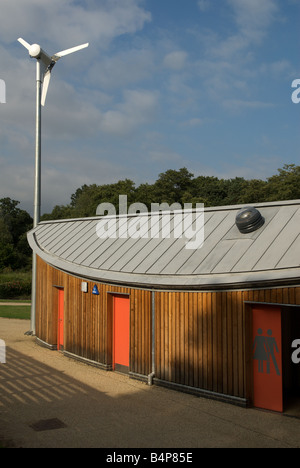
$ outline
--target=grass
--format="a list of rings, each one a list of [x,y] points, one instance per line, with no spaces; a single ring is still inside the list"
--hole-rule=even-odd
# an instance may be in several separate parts
[[[0,317],[7,318],[29,320],[31,315],[30,294],[23,295],[21,291],[30,290],[31,280],[31,272],[16,271],[14,272],[7,271],[0,273],[0,293],[2,290],[2,297],[0,294]],[[4,285],[11,286],[11,288],[3,289]],[[13,304],[24,303],[29,305],[27,306]],[[21,287],[18,286],[19,283]]]
[[[1,305],[0,303],[0,317],[5,318],[13,319],[30,320],[31,310],[30,304],[29,306],[11,306]]]

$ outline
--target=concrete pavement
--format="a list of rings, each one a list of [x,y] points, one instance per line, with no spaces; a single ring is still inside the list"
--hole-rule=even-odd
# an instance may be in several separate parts
[[[251,409],[246,409],[154,386],[150,387],[145,384],[116,373],[103,371],[73,360],[60,353],[41,348],[33,338],[23,335],[29,328],[29,321],[0,319],[0,338],[6,342],[6,364],[0,364],[0,445],[21,448],[103,448],[116,449],[127,448],[176,448],[180,449],[197,448],[260,448],[291,448],[300,446],[300,418]]]

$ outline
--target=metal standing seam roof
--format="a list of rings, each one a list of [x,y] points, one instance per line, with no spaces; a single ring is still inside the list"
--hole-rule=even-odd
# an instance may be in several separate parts
[[[41,222],[37,227],[28,233],[28,241],[34,252],[46,262],[54,267],[73,275],[92,280],[138,287],[145,287],[165,289],[211,289],[247,286],[265,282],[273,284],[298,282],[300,275],[300,200],[294,201],[253,204],[265,219],[264,225],[255,232],[244,234],[240,233],[235,223],[237,212],[246,205],[207,208],[198,215],[198,221],[202,215],[204,222],[204,242],[202,248],[186,249],[187,237],[172,235],[165,239],[161,232],[163,221],[171,219],[173,228],[176,224],[175,212],[161,212],[155,219],[161,229],[157,238],[150,238],[149,217],[145,214],[130,215],[126,218],[120,216],[114,218],[118,230],[124,220],[141,228],[148,226],[149,237],[125,238],[99,238],[96,230],[99,222],[109,221],[107,217],[101,217]],[[186,226],[192,228],[196,223],[195,212],[189,219],[191,224]]]

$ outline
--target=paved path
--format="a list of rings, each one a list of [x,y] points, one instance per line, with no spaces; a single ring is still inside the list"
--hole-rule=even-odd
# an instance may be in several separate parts
[[[0,445],[30,448],[62,448],[91,447],[115,449],[130,448],[178,448],[182,449],[193,448],[242,447],[285,448],[300,447],[300,419],[254,409],[246,409],[189,395],[155,386],[151,387],[122,375],[97,369],[70,359],[59,353],[39,347],[34,338],[23,335],[29,328],[29,321],[13,320],[0,318],[0,338],[6,342],[7,352],[6,364],[0,364]]]

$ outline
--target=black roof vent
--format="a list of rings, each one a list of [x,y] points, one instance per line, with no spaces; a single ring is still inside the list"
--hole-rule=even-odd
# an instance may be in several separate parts
[[[240,232],[244,234],[250,233],[255,231],[262,227],[265,221],[260,212],[256,208],[252,207],[245,207],[238,212],[236,218],[236,224]]]

